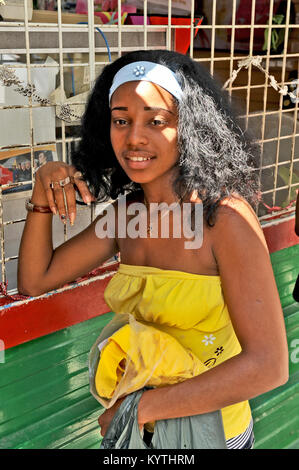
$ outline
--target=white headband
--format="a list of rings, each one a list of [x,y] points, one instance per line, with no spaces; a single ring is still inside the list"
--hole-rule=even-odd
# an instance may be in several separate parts
[[[109,105],[111,100],[112,95],[117,88],[124,83],[132,81],[140,81],[142,80],[154,83],[160,86],[169,92],[180,101],[182,97],[183,92],[175,75],[168,67],[155,63],[147,61],[137,61],[129,64],[120,69],[116,74],[109,92]]]

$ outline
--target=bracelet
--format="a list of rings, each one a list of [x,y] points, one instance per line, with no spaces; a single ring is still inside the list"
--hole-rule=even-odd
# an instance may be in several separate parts
[[[30,199],[26,199],[25,206],[26,210],[31,212],[48,213],[52,213],[52,211],[50,207],[48,206],[42,206],[34,205],[31,201]]]

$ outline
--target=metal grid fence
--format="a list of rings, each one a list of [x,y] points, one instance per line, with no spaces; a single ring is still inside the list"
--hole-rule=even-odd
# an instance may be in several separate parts
[[[94,1],[88,0],[86,18],[78,23],[71,22],[65,13],[63,0],[57,0],[57,11],[40,19],[34,10],[31,19],[30,0],[17,0],[22,6],[23,20],[0,21],[0,80],[0,115],[2,120],[0,135],[0,167],[16,171],[18,159],[30,160],[30,175],[24,180],[9,181],[2,172],[0,190],[0,227],[1,279],[3,286],[8,281],[9,292],[16,292],[16,269],[20,236],[25,220],[24,199],[30,195],[35,169],[39,164],[36,156],[42,153],[69,163],[71,152],[78,140],[79,119],[93,82],[105,64],[128,51],[139,49],[175,49],[177,36],[188,29],[188,54],[201,63],[225,86],[239,109],[240,116],[262,146],[261,174],[263,203],[259,204],[257,213],[262,223],[270,223],[274,211],[285,218],[294,217],[294,201],[299,183],[299,130],[297,126],[299,62],[299,19],[299,0],[281,2],[274,0],[263,1],[222,0],[184,1],[189,10],[184,13],[190,18],[189,26],[173,24],[173,1],[165,1],[166,24],[152,24],[147,20],[153,7],[150,0],[139,1],[139,10],[142,14],[141,24],[125,24],[122,19],[122,0],[117,1],[117,22],[102,24],[94,13]],[[96,216],[96,208],[79,210],[79,220],[76,229],[54,223],[54,240],[56,245],[83,228]],[[45,85],[52,70],[54,76],[51,94]],[[204,20],[198,29],[196,21],[202,15]],[[11,133],[2,129],[5,123],[10,126]],[[17,123],[27,123],[21,132]],[[279,14],[282,2],[284,7],[283,14]]]

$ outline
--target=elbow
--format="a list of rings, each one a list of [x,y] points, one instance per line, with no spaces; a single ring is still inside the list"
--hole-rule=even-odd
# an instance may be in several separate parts
[[[19,294],[32,297],[37,297],[42,294],[45,292],[38,286],[31,285],[29,282],[29,284],[23,283],[19,281],[18,284],[18,290]]]
[[[273,385],[272,389],[285,385],[288,382],[289,378],[289,373],[288,369],[286,370],[281,372],[280,374],[276,374],[276,375],[273,379]]]
[[[268,373],[265,374],[266,378],[266,385],[267,391],[269,391],[284,385],[288,382],[289,378],[289,367],[288,354],[286,354],[284,358],[281,357],[276,360],[278,361],[272,361],[266,364],[264,369],[268,370]]]
[[[289,378],[289,364],[288,360],[287,360],[284,367],[279,376],[279,382],[280,380],[279,386],[285,385],[288,382]]]
[[[288,351],[281,352],[280,356],[272,351],[272,354],[265,354],[256,356],[256,354],[252,355],[248,361],[246,361],[247,366],[247,370],[250,375],[250,381],[253,388],[254,397],[268,392],[284,385],[289,381],[289,368]]]
[[[281,353],[277,360],[278,365],[276,374],[278,386],[280,386],[284,385],[288,382],[289,378],[289,352],[288,348],[287,341],[285,341],[285,345],[282,349]]]

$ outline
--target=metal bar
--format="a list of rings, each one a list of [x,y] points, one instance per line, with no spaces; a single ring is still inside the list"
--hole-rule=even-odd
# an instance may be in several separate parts
[[[281,54],[271,55],[267,56],[266,54],[262,56],[265,60],[268,56],[270,59],[283,59],[284,57],[289,58],[298,58],[298,53],[286,53],[285,55]],[[59,53],[59,48],[37,48],[32,50],[32,53],[36,54],[41,53]],[[22,48],[15,49],[1,49],[0,52],[2,54],[10,54],[14,53],[19,54],[26,54],[26,49]],[[90,50],[87,48],[76,48],[64,48],[63,51],[65,53],[70,53],[79,52],[86,53]],[[231,56],[224,57],[226,56],[220,57],[214,56],[214,62],[219,61],[231,61]],[[197,62],[209,62],[211,58],[207,57],[203,58],[198,58],[194,57],[193,60]],[[124,46],[122,49],[127,52],[136,50],[136,47],[132,46]],[[106,47],[95,47],[95,52],[106,52]],[[166,47],[162,45],[157,46],[151,46],[151,49],[166,49]],[[234,60],[243,60],[247,55],[243,55],[241,56],[234,56]],[[15,65],[13,64],[9,66],[12,68],[24,68],[24,65]],[[111,52],[117,52],[119,48],[112,46],[110,48]],[[45,65],[41,64],[31,64],[31,67],[41,67]],[[164,32],[167,30],[165,29],[159,32]],[[71,66],[69,63],[64,66]],[[51,65],[46,65],[47,67],[51,67]],[[102,63],[108,63],[107,61]]]
[[[15,260],[19,258],[18,255],[14,255],[16,256],[13,256],[5,258],[5,262]]]
[[[172,0],[168,0],[168,24],[167,29],[166,44],[166,48],[169,50],[171,50],[171,14],[172,4]]]
[[[71,33],[73,32],[88,33],[85,25],[76,24],[66,28],[66,25],[62,25],[63,32]],[[40,29],[34,28],[28,27],[29,32],[44,32],[48,33],[50,29],[50,33],[58,32],[59,30],[56,23],[56,26],[52,28],[46,27],[44,23],[41,23],[42,27]],[[122,24],[122,32],[130,32],[143,31],[145,25],[130,25]],[[106,30],[110,32],[114,32],[118,33],[118,26],[115,26],[115,24],[99,24],[95,23],[95,27],[99,27],[102,31]],[[9,28],[2,27],[3,23],[1,22],[1,32],[23,32],[24,28],[13,26],[7,27]],[[148,30],[153,31],[162,31],[167,29],[167,26],[163,25],[152,25],[147,25]],[[168,25],[172,29],[183,29],[190,28],[190,25]],[[216,27],[221,29],[220,25]],[[206,25],[202,26],[206,29]],[[15,25],[15,23],[12,24]]]
[[[90,85],[94,82],[95,78],[95,39],[94,18],[94,1],[92,0],[88,0],[88,33],[89,55],[89,71]]]
[[[0,110],[3,109],[24,109],[29,108],[29,105],[4,105],[0,106]],[[56,107],[55,103],[48,104],[44,104],[36,103],[37,104],[32,104],[32,108],[39,108]],[[82,105],[86,104],[86,101],[72,101],[71,106],[76,105]],[[241,86],[239,87],[233,87],[233,91],[246,90],[248,86]],[[258,111],[250,113],[250,117],[256,116],[263,115],[263,111],[259,112]],[[277,114],[279,110],[273,110],[271,111],[265,111],[265,115]],[[264,85],[251,85],[251,89],[259,89],[264,88]],[[282,109],[281,112],[284,113],[292,113],[294,109]],[[284,85],[291,84],[293,82],[284,82]],[[245,115],[240,114],[239,117],[246,117],[246,113]],[[279,83],[277,84],[280,86],[283,84]],[[268,84],[268,88],[272,87]],[[44,144],[39,144],[42,145]]]
[[[61,5],[61,0],[57,0],[58,22],[58,30],[59,52],[59,61],[60,83],[60,104],[64,104],[64,84],[63,61],[63,47],[62,28]],[[62,152],[62,161],[66,163],[66,154],[65,131],[65,125],[64,121],[61,121],[61,125],[62,145],[61,144]],[[67,241],[67,228],[66,223],[63,227],[64,231],[64,240]]]
[[[122,34],[121,13],[121,0],[118,0],[118,36],[118,57],[122,56],[121,55],[121,50],[122,38]]]
[[[22,219],[11,220],[4,222],[3,223],[4,226],[9,225],[15,224],[16,223],[25,222],[26,220],[26,218],[22,218]]]
[[[58,22],[58,30],[59,52],[59,61],[60,83],[60,104],[63,104],[64,100],[64,85],[63,62],[63,46],[62,31],[61,8],[61,0],[57,0]],[[65,140],[65,125],[63,121],[62,122],[62,126],[61,130],[62,134],[62,162],[66,162]]]
[[[214,65],[215,45],[215,33],[216,13],[216,1],[218,0],[213,0],[212,13],[212,22],[211,41],[211,48],[210,67],[210,72],[212,76],[214,73]]]
[[[236,14],[236,0],[233,0],[232,13],[232,26],[231,39],[230,58],[230,76],[232,76],[233,70],[234,57],[235,35]],[[228,92],[231,98],[232,94],[232,83],[230,83],[229,86]]]
[[[252,56],[253,51],[253,47],[254,29],[253,29],[255,14],[255,10],[256,0],[252,0],[251,9],[251,18],[250,31],[249,52],[249,56]],[[250,108],[250,91],[252,67],[252,64],[250,63],[248,70],[247,90],[246,103],[246,130],[248,126],[248,119]]]
[[[296,161],[295,156],[295,146],[296,142],[295,140],[296,134],[296,130],[298,119],[297,120],[298,112],[298,111],[299,89],[297,85],[296,92],[296,98],[294,111],[293,132],[292,138],[291,157],[290,171],[289,182],[289,186],[288,199],[291,199],[291,191],[293,175],[294,162]],[[299,77],[299,61],[297,67],[297,73]]]
[[[284,46],[284,50],[283,48],[284,53],[281,76],[281,80],[283,83],[285,79],[286,61],[286,56],[285,56],[287,49],[288,42],[289,26],[290,8],[291,4],[291,0],[287,0],[286,20],[285,29]],[[281,113],[283,101],[283,97],[284,96],[280,95],[279,106],[279,118],[278,131],[278,135],[280,138],[281,129],[282,117],[282,113]],[[278,162],[280,146],[280,139],[278,139],[277,147],[276,152],[276,165]],[[278,172],[278,164],[275,169],[274,180],[274,187],[276,189]],[[276,195],[276,190],[274,188],[272,200],[274,206]]]
[[[57,27],[59,23],[35,23],[29,22],[29,32],[42,31],[47,33],[49,28],[53,31],[57,31],[59,29]],[[15,31],[17,32],[24,31],[24,23],[13,22],[13,24],[9,22],[1,22],[1,31]],[[233,26],[229,24],[218,24],[214,23],[216,24],[212,25],[205,24],[201,26],[201,29],[232,29]],[[62,24],[63,29],[78,31],[83,26],[78,24],[67,24]],[[113,29],[118,32],[118,27],[115,26],[115,24],[109,24],[96,24],[103,29]],[[143,25],[125,25],[125,24],[121,26],[123,30],[129,30],[134,28],[143,29]],[[236,29],[247,29],[251,28],[251,24],[249,23],[247,24],[237,24],[233,27]],[[252,29],[267,29],[269,26],[269,24],[254,24]],[[185,29],[188,28],[188,25],[182,25],[174,26],[173,24],[172,28],[176,28],[176,27]],[[284,29],[285,25],[275,24],[275,29]],[[295,29],[299,28],[299,24],[291,24],[290,22],[289,27]],[[162,28],[158,25],[149,25],[148,27],[151,29]]]
[[[189,48],[190,54],[189,54],[191,58],[193,58],[194,38],[194,19],[195,1],[193,0],[191,0],[191,5],[190,24],[190,46]]]
[[[28,4],[27,0],[24,0],[24,17],[25,33],[26,55],[27,79],[27,85],[32,84],[31,73],[30,48],[30,44],[28,24]],[[34,169],[34,154],[33,150],[34,144],[34,132],[33,119],[32,96],[28,95],[29,111],[29,115],[30,137],[30,151],[31,177],[32,183],[33,185],[35,180]]]
[[[148,49],[147,42],[148,27],[147,22],[147,0],[144,0],[143,5],[143,14],[144,24],[143,22],[144,30],[144,49],[146,50]]]
[[[275,188],[279,191],[286,189],[290,188],[289,187],[289,185],[283,185],[285,186],[280,186],[278,189],[277,187]],[[263,195],[272,193],[275,189],[274,187],[271,189],[263,191]],[[291,187],[295,187],[298,186],[298,183],[295,183],[291,185]]]
[[[262,174],[263,158],[264,136],[265,131],[266,111],[268,86],[268,80],[266,75],[265,77],[264,88],[263,103],[262,124],[261,147],[261,159],[260,166],[259,177],[260,179]],[[269,57],[271,45],[271,38],[272,26],[273,16],[274,0],[270,0],[269,21],[269,25],[267,43],[267,51],[266,66],[265,71],[269,72],[270,57]],[[258,213],[259,207],[259,202],[256,208],[256,213]]]

